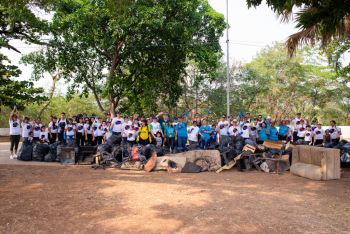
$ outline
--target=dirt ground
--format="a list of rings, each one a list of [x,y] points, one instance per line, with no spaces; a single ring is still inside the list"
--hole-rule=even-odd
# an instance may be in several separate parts
[[[219,173],[207,172],[196,174],[168,174],[164,172],[125,171],[114,169],[94,170],[89,167],[67,167],[0,165],[0,233],[158,233],[350,233],[350,170],[346,169],[341,180],[329,181],[313,181],[286,173],[282,175],[278,175],[260,172],[239,172],[236,168]]]

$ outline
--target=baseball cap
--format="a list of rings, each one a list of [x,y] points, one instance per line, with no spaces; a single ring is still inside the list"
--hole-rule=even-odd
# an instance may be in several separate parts
[[[133,114],[130,114],[129,117],[133,117]]]
[[[176,116],[174,116],[174,120],[177,120],[179,118]]]
[[[171,119],[169,120],[167,121],[171,123],[174,121]]]
[[[92,113],[92,116],[96,116],[96,114],[94,113]]]
[[[107,115],[111,115],[111,113],[107,113]]]
[[[299,113],[298,111],[297,115],[301,115],[300,111]]]
[[[85,113],[83,113],[83,115],[88,115]]]
[[[250,114],[250,112],[246,112],[246,114]]]
[[[318,125],[322,125],[319,121]]]
[[[301,119],[299,120],[304,122],[304,119]]]
[[[143,116],[142,114],[141,118],[145,118],[144,114]]]
[[[233,119],[233,122],[237,122],[237,119]]]
[[[98,117],[98,119],[102,119],[102,117]]]
[[[57,119],[57,117],[55,116],[53,116],[53,119]]]
[[[128,116],[126,115],[124,115],[124,118],[128,118]]]
[[[70,118],[67,120],[71,120],[74,121],[72,120],[74,119]]]
[[[155,116],[153,116],[152,119],[157,119],[157,117]]]
[[[197,123],[196,119],[195,121],[194,119],[193,123]]]
[[[178,117],[181,119],[183,119],[183,116]]]
[[[136,118],[134,120],[138,121],[140,119]]]
[[[270,115],[269,117],[268,115],[267,119],[271,119]]]
[[[29,117],[25,117],[24,119],[29,120]]]
[[[119,112],[118,110],[117,114],[121,114],[120,110]]]

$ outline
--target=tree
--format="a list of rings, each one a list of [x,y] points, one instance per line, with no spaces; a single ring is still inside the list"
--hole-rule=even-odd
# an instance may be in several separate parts
[[[72,94],[79,87],[90,90],[94,95],[98,104],[101,97],[109,99],[109,111],[114,117],[116,108],[120,110],[127,110],[135,103],[139,103],[145,106],[155,106],[154,98],[162,99],[172,107],[182,93],[179,82],[186,72],[187,60],[195,60],[201,73],[209,73],[217,67],[221,52],[219,41],[226,26],[223,15],[214,11],[206,0],[173,0],[157,1],[142,0],[133,2],[120,14],[116,14],[109,7],[110,1],[105,0],[97,1],[87,0],[77,1],[59,0],[56,6],[51,29],[55,39],[50,42],[50,46],[58,48],[64,69],[76,74],[72,77],[64,77],[69,80],[73,79],[73,85],[69,88]],[[101,111],[106,112],[102,105],[99,105]],[[106,75],[96,70],[103,71],[108,70]]]

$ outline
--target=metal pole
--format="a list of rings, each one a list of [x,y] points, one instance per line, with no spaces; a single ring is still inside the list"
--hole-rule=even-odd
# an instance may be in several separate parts
[[[229,90],[230,86],[229,77],[229,32],[228,15],[228,0],[226,0],[227,20],[226,18],[227,22],[227,118],[230,114],[229,99]]]

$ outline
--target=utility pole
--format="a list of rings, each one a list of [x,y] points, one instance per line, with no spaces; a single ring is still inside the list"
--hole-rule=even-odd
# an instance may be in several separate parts
[[[230,114],[229,99],[229,90],[230,86],[229,77],[229,32],[228,15],[228,0],[226,0],[226,4],[227,16],[226,21],[227,19],[227,118]]]

